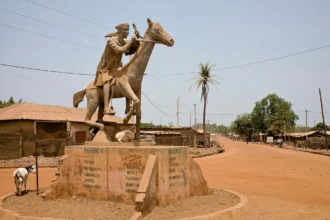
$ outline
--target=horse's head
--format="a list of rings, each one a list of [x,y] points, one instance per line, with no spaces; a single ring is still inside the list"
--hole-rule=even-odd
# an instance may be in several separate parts
[[[150,40],[156,41],[165,45],[170,46],[170,47],[174,45],[174,40],[163,28],[159,23],[155,22],[152,22],[148,17],[147,21],[149,26],[149,34]]]

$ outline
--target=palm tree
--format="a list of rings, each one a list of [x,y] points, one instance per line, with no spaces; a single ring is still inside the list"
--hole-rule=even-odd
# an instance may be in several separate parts
[[[191,87],[190,86],[190,90],[192,86],[197,85],[197,91],[201,86],[202,88],[201,98],[201,102],[203,101],[204,103],[203,116],[203,125],[204,143],[204,147],[206,147],[206,139],[205,128],[206,112],[206,108],[208,95],[210,87],[209,84],[210,84],[214,85],[217,89],[217,85],[220,83],[217,80],[218,76],[210,74],[214,65],[209,65],[209,62],[208,62],[205,64],[200,63],[200,69],[198,73],[197,71],[197,75],[193,80],[195,81]]]

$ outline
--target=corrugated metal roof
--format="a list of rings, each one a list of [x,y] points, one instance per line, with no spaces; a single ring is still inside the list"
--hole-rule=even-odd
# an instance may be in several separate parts
[[[17,120],[30,120],[53,121],[63,121],[80,122],[84,122],[85,115],[87,110],[86,108],[75,108],[60,106],[45,105],[41,104],[25,103],[16,103],[16,104],[0,109],[0,121]],[[108,121],[116,122],[122,125],[123,119],[117,116],[104,115],[103,120]],[[91,120],[95,121],[97,117],[97,110]],[[130,120],[129,124],[133,124],[133,120]]]
[[[288,133],[284,134],[284,136],[299,137],[303,137],[308,136],[319,132],[317,131],[309,131],[311,132],[306,132],[292,133]]]
[[[140,133],[143,134],[180,134],[182,133],[177,131],[177,132],[170,131],[158,130],[146,131],[148,130],[141,130]]]

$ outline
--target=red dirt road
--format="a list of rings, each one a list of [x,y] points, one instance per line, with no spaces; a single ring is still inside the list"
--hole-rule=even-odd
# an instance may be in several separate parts
[[[200,158],[196,160],[201,167],[210,187],[217,187],[225,189],[230,189],[243,194],[250,200],[243,210],[242,216],[236,219],[249,219],[257,220],[272,219],[289,220],[317,219],[330,220],[330,157],[272,147],[265,145],[254,144],[241,142],[236,142],[226,139],[219,139],[225,146],[225,153],[208,157]]]
[[[0,196],[2,196],[10,193],[14,193],[16,192],[16,188],[14,182],[13,173],[15,169],[0,169]],[[55,173],[57,169],[58,168],[40,168],[39,171],[39,188],[48,187],[53,179],[55,178]],[[27,183],[27,190],[32,190],[36,189],[36,175],[34,174],[29,174],[28,180]],[[23,191],[24,189],[24,185],[22,189]]]
[[[225,139],[220,139],[225,146],[226,153],[196,159],[202,168],[205,177],[210,187],[230,189],[245,195],[249,200],[248,204],[243,208],[242,215],[235,219],[258,220],[303,220],[307,219],[318,220],[330,220],[330,157],[295,151],[284,149],[280,149],[264,145],[248,144],[241,142],[235,142]],[[15,192],[15,188],[12,175],[14,169],[0,169],[0,195]],[[55,174],[56,168],[42,168],[40,171],[40,187],[45,187],[49,185]],[[28,189],[35,189],[35,175],[30,174],[28,184]]]

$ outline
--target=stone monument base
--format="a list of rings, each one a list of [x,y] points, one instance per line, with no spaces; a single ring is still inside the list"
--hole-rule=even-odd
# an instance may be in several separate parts
[[[135,204],[137,209],[143,213],[150,212],[155,205],[164,206],[189,197],[195,195],[203,195],[208,194],[208,188],[199,165],[192,160],[189,156],[189,148],[185,146],[110,146],[106,145],[100,146],[83,146],[68,146],[65,150],[66,154],[61,161],[57,177],[53,182],[51,186],[43,195],[46,198],[56,198],[78,196],[96,199],[109,200],[131,204]]]

